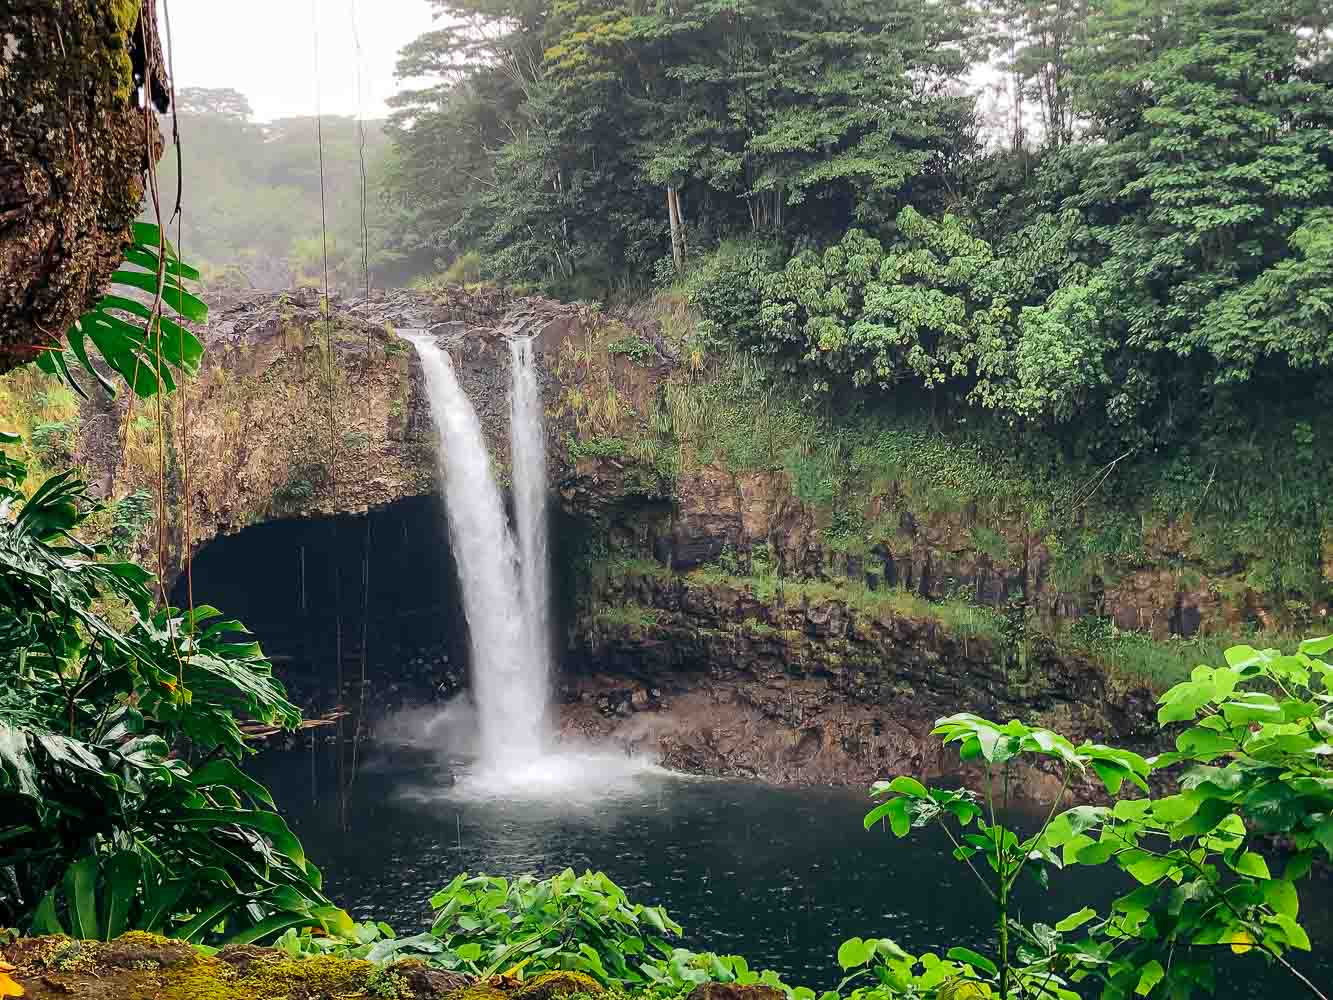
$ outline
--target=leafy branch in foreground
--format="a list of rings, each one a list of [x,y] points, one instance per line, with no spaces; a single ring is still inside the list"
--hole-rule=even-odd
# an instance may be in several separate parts
[[[76,532],[99,506],[71,471],[52,476],[26,500],[22,493],[27,467],[0,451],[0,589],[5,611],[0,628],[0,924],[93,937],[113,936],[126,928],[152,929],[190,940],[255,940],[295,925],[350,926],[350,921],[322,895],[318,870],[310,864],[264,788],[242,773],[235,762],[247,749],[236,718],[242,715],[289,728],[300,722],[257,643],[231,641],[244,628],[210,608],[153,610],[149,574],[131,563],[104,561],[105,549],[80,540]],[[104,607],[123,607],[134,623],[124,630],[105,617]],[[178,750],[204,754],[204,765],[194,768]]]
[[[1226,667],[1201,666],[1161,697],[1160,724],[1191,723],[1175,740],[1176,750],[1148,761],[1133,753],[1090,744],[1076,748],[1059,735],[1014,721],[1002,726],[968,714],[942,719],[934,731],[985,768],[985,798],[969,791],[929,789],[908,776],[877,784],[871,793],[884,800],[866,816],[867,829],[884,820],[898,837],[918,826],[939,825],[954,843],[954,857],[968,866],[994,902],[997,916],[998,960],[964,947],[950,948],[947,957],[965,965],[956,982],[973,984],[978,996],[1075,999],[1071,984],[1099,982],[1104,1000],[1134,995],[1182,998],[1215,988],[1214,950],[1261,955],[1285,970],[1309,995],[1326,1000],[1326,995],[1288,960],[1288,952],[1312,947],[1300,923],[1298,886],[1320,852],[1333,859],[1333,782],[1326,763],[1333,754],[1333,667],[1320,658],[1333,649],[1333,638],[1308,640],[1293,655],[1241,646],[1226,651]],[[1009,918],[1010,891],[1023,871],[1047,886],[1052,868],[1113,863],[1139,884],[1115,901],[1105,916],[1085,907],[1056,924],[1026,926]],[[1037,832],[1024,839],[997,819],[995,788],[1018,758],[1054,760],[1064,776],[1062,792]],[[1056,813],[1071,776],[1090,767],[1113,797],[1129,782],[1146,794],[1151,771],[1183,766],[1176,795],[1123,798],[1112,806],[1080,806]],[[1296,848],[1280,876],[1274,876],[1257,837],[1283,836]]]

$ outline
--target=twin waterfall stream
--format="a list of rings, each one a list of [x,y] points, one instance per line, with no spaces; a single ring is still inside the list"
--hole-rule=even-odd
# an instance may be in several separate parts
[[[502,493],[494,473],[477,413],[458,381],[449,355],[424,333],[403,332],[420,355],[432,412],[440,436],[440,462],[450,535],[462,585],[463,603],[470,634],[472,691],[477,715],[479,771],[488,776],[510,776],[527,769],[551,752],[552,726],[548,708],[551,667],[551,626],[543,407],[532,339],[512,339],[510,444],[516,530],[511,530]]]

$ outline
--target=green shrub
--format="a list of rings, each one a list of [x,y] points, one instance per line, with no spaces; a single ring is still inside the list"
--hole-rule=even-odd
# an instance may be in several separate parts
[[[766,278],[773,270],[780,257],[778,245],[754,241],[728,241],[693,270],[687,279],[686,288],[691,304],[703,318],[701,335],[716,342],[751,343],[759,337],[761,329],[760,315]]]
[[[647,366],[655,361],[657,354],[656,349],[639,335],[632,333],[612,341],[607,347],[608,354],[627,356],[635,363],[642,366]]]
[[[557,969],[587,973],[603,985],[644,983],[646,977],[638,968],[647,953],[665,948],[665,938],[681,934],[681,927],[670,919],[663,908],[630,902],[623,890],[603,873],[586,872],[580,876],[568,869],[545,880],[527,874],[512,880],[462,873],[430,899],[434,914],[431,932],[447,949],[477,967],[496,970],[524,962],[524,976]]]

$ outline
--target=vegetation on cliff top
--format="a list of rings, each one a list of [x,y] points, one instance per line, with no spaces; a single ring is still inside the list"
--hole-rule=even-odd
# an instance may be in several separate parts
[[[980,531],[1042,540],[1071,602],[1148,562],[1177,571],[1181,592],[1204,576],[1231,609],[1258,603],[1273,625],[1303,626],[1327,597],[1328,504],[1319,486],[1333,471],[1328,384],[1333,169],[1328,2],[1175,0],[946,3],[891,10],[839,1],[677,5],[653,11],[628,4],[436,2],[442,12],[490,33],[448,28],[428,33],[403,51],[402,71],[430,83],[401,96],[391,126],[400,165],[388,189],[411,212],[402,238],[419,246],[446,244],[476,273],[594,299],[653,284],[687,294],[704,324],[689,337],[663,336],[682,350],[659,400],[641,400],[621,382],[571,400],[590,426],[573,442],[576,456],[630,459],[660,478],[695,462],[789,471],[796,493],[826,513],[825,536],[851,548],[879,537],[874,501],[896,482],[915,512],[980,504]],[[992,122],[962,80],[988,61],[1008,83],[1009,116]],[[616,362],[652,367],[664,359],[622,332]],[[628,406],[638,423],[615,419]]]

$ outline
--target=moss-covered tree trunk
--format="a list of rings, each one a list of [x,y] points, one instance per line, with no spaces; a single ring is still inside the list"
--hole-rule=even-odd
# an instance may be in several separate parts
[[[161,60],[146,60],[142,23],[148,27],[147,43],[158,49],[151,0],[6,0],[0,4],[0,375],[29,361],[58,338],[95,299],[123,257],[129,226],[141,207],[148,156],[160,157],[162,142],[154,114],[146,122],[138,100],[145,68]],[[160,104],[163,76],[154,68],[154,99]]]

